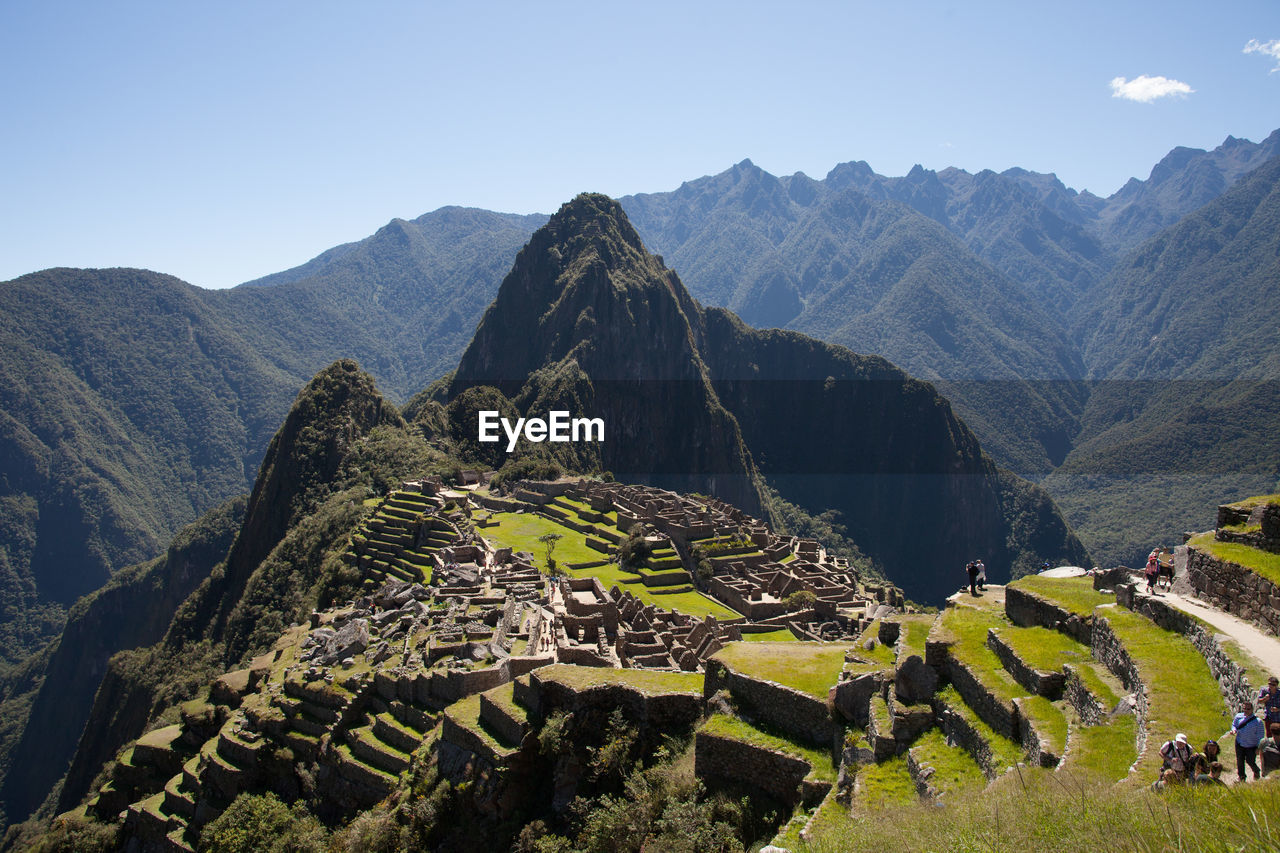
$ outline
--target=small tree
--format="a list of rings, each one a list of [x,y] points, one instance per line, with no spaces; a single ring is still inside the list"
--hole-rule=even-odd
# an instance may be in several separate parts
[[[791,609],[796,610],[802,610],[813,606],[817,599],[816,595],[811,590],[800,590],[787,596],[784,603]]]
[[[563,535],[558,533],[548,533],[538,537],[538,541],[544,545],[545,549],[545,562],[549,573],[555,574],[556,570],[556,563],[553,557],[554,550],[559,540],[563,538]]]

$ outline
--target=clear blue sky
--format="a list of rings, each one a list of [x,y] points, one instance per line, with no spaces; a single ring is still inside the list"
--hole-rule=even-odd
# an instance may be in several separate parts
[[[1229,134],[1259,141],[1280,125],[1280,3],[1270,0],[1211,6],[1202,2],[788,2],[379,2],[79,2],[2,0],[0,21],[0,281],[50,266],[139,266],[173,274],[202,287],[224,287],[296,265],[336,244],[365,237],[393,217],[411,218],[449,203],[514,212],[548,212],[584,189],[617,195],[663,191],[748,158],[772,173],[823,176],[838,162],[864,159],[880,174],[903,175],[911,166],[1051,170],[1070,186],[1108,196],[1131,176],[1142,177],[1174,145],[1214,148]]]

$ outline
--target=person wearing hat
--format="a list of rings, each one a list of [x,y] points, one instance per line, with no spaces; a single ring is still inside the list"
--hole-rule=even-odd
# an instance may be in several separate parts
[[[1178,733],[1174,739],[1165,743],[1159,750],[1163,760],[1162,770],[1172,770],[1181,779],[1189,778],[1191,770],[1192,751],[1185,733]]]
[[[1257,750],[1265,732],[1265,727],[1262,721],[1255,715],[1253,705],[1250,701],[1246,700],[1240,704],[1241,711],[1234,716],[1231,729],[1221,737],[1234,736],[1238,779],[1242,782],[1246,780],[1245,768],[1247,764],[1252,771],[1255,780],[1260,779],[1260,771],[1257,762]]]
[[[1273,675],[1268,679],[1268,685],[1261,690],[1258,696],[1257,704],[1264,712],[1264,721],[1268,729],[1273,724],[1280,724],[1280,679]]]

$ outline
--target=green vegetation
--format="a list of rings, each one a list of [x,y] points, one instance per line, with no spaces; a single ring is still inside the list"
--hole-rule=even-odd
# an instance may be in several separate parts
[[[834,783],[837,773],[830,753],[815,749],[761,730],[735,717],[722,714],[714,714],[700,727],[699,731],[749,743],[767,749],[788,754],[802,759],[809,763],[812,777]]]
[[[922,616],[905,616],[900,619],[901,631],[899,642],[900,656],[902,660],[911,655],[918,655],[922,660],[925,656],[927,638],[935,620],[935,616],[930,614]]]
[[[1213,537],[1213,532],[1208,532],[1193,538],[1188,544],[1195,548],[1205,551],[1217,559],[1234,563],[1248,569],[1280,587],[1280,555],[1264,551],[1258,548],[1240,543],[1218,542]]]
[[[900,755],[883,762],[859,767],[857,774],[857,793],[853,802],[854,814],[866,814],[902,806],[915,806],[919,799],[917,790],[908,770],[906,756]],[[891,846],[881,849],[905,849]],[[833,829],[846,827],[837,825]],[[817,838],[824,837],[818,833]]]
[[[888,850],[958,850],[1075,851],[1122,850],[1149,853],[1173,849],[1193,851],[1243,851],[1247,853],[1267,853],[1280,845],[1280,793],[1274,785],[1252,785],[1239,788],[1180,787],[1160,793],[1080,783],[1050,772],[1025,772],[1009,775],[986,790],[952,798],[946,809],[920,809],[898,784],[898,806],[880,802],[878,810],[854,809],[860,818],[849,825],[818,831],[802,851],[809,853],[872,853]],[[888,776],[884,764],[859,772]],[[878,791],[887,785],[866,786]]]
[[[1001,613],[991,609],[960,606],[946,609],[942,615],[942,625],[957,639],[950,651],[956,658],[975,669],[974,675],[998,698],[1007,702],[1017,697],[1026,695],[1026,691],[1004,669],[998,657],[986,644],[987,630],[993,627],[998,628],[1006,626]]]
[[[1212,676],[1204,659],[1190,642],[1180,635],[1160,629],[1141,615],[1117,608],[1107,608],[1105,618],[1137,666],[1149,692],[1149,707],[1147,747],[1143,755],[1144,767],[1159,767],[1157,752],[1160,746],[1178,732],[1185,732],[1193,744],[1202,744],[1208,739],[1217,738],[1229,728],[1230,717],[1225,708],[1217,682]]]
[[[980,790],[986,786],[987,779],[968,752],[949,745],[940,730],[933,728],[921,735],[911,746],[911,753],[919,765],[933,767],[934,773],[927,782],[931,787],[943,794],[952,795]]]
[[[1014,581],[1010,586],[1024,590],[1058,605],[1070,612],[1083,616],[1092,615],[1094,608],[1100,605],[1114,602],[1114,596],[1105,595],[1093,589],[1091,577],[1055,578],[1036,575],[1030,575]]]
[[[1138,756],[1136,746],[1137,720],[1131,713],[1114,717],[1099,725],[1074,727],[1071,734],[1070,749],[1061,772],[1080,776],[1090,783],[1110,784],[1125,779],[1131,766]]]
[[[770,631],[749,633],[745,632],[742,635],[743,641],[752,642],[784,642],[799,641],[789,629],[779,629]]]
[[[492,514],[488,519],[493,524],[480,530],[481,535],[499,547],[510,547],[514,551],[522,551],[536,555],[545,551],[545,545],[540,541],[541,537],[554,534],[562,536],[555,546],[562,564],[600,561],[604,557],[601,553],[586,546],[585,535],[577,533],[546,517],[529,512],[521,513],[500,512]],[[541,568],[546,569],[545,562]]]
[[[953,686],[948,685],[937,692],[937,697],[952,710],[962,716],[970,727],[974,729],[991,746],[992,764],[997,774],[1015,765],[1024,760],[1024,750],[1020,745],[1007,737],[997,733],[988,725],[965,703]]]
[[[206,826],[201,833],[199,850],[214,853],[302,853],[309,850],[320,853],[328,848],[328,834],[322,823],[308,812],[302,803],[296,803],[291,807],[282,802],[274,793],[239,795],[225,811]]]
[[[1033,695],[1021,699],[1019,704],[1026,717],[1032,724],[1040,738],[1042,748],[1061,758],[1067,745],[1069,725],[1062,709],[1043,696]]]
[[[1082,644],[1060,632],[1038,626],[1020,628],[1011,628],[999,631],[1000,639],[1014,651],[1021,660],[1034,669],[1043,672],[1059,672],[1064,664],[1081,664],[1092,661],[1091,651]]]
[[[770,643],[762,642],[728,644],[712,658],[733,670],[750,677],[774,682],[795,689],[824,701],[829,691],[837,682],[844,665],[846,645],[809,642]]]

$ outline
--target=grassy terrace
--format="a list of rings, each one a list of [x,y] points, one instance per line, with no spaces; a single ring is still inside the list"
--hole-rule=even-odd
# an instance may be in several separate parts
[[[859,637],[852,651],[857,657],[870,663],[877,664],[887,667],[892,667],[895,662],[895,652],[893,646],[887,646],[878,642],[880,620],[874,620],[863,632]],[[877,639],[876,647],[869,651],[863,647],[869,639]]]
[[[1192,547],[1205,552],[1220,560],[1237,564],[1265,578],[1275,584],[1280,585],[1280,554],[1275,554],[1247,545],[1239,543],[1218,542],[1213,537],[1213,532],[1207,532],[1192,538],[1188,543]]]
[[[1020,702],[1023,713],[1032,723],[1041,740],[1042,747],[1061,757],[1066,747],[1068,734],[1068,723],[1062,710],[1044,697],[1039,695],[1026,697]]]
[[[1136,743],[1137,721],[1133,715],[1124,715],[1113,718],[1105,724],[1086,727],[1078,726],[1072,731],[1070,749],[1063,766],[1063,770],[1079,776],[1092,777],[1103,783],[1113,783],[1126,778],[1130,767],[1137,757]]]
[[[704,677],[701,673],[670,672],[634,669],[615,669],[592,667],[583,667],[565,664],[557,664],[535,670],[534,674],[540,680],[557,682],[577,690],[583,690],[595,686],[617,684],[630,687],[640,692],[650,695],[680,693],[693,694],[701,697]]]
[[[1158,748],[1178,732],[1185,732],[1194,746],[1202,745],[1206,739],[1218,737],[1229,728],[1230,721],[1216,681],[1212,676],[1204,659],[1191,643],[1180,635],[1160,629],[1143,616],[1119,608],[1107,608],[1100,611],[1135,663],[1149,691],[1150,705],[1144,768],[1159,767]],[[1230,751],[1230,745],[1223,743],[1224,754]]]
[[[462,699],[445,709],[445,713],[453,722],[477,735],[493,752],[497,756],[502,757],[518,751],[519,744],[510,744],[500,740],[480,717],[480,694],[477,693]]]
[[[906,755],[901,755],[884,762],[859,768],[857,775],[857,792],[853,801],[853,811],[861,813],[902,806],[913,806],[917,804],[919,797],[907,767]],[[905,849],[889,847],[882,849]]]
[[[712,658],[734,671],[755,678],[774,682],[797,690],[822,700],[826,699],[829,689],[837,683],[844,666],[847,645],[810,642],[769,643],[765,642],[739,642],[728,644]]]
[[[1090,616],[1096,606],[1114,602],[1114,596],[1103,594],[1093,589],[1091,579],[1087,577],[1065,578],[1053,578],[1031,575],[1012,582],[1009,586],[1021,589],[1057,604],[1068,611],[1083,616]]]
[[[1060,671],[1064,663],[1079,664],[1092,660],[1090,650],[1082,644],[1055,630],[1038,627],[1012,628],[999,631],[999,636],[1023,661],[1034,669],[1046,672]]]
[[[904,660],[911,655],[917,655],[923,659],[925,655],[926,640],[935,619],[933,613],[924,615],[904,617],[901,621],[901,633],[899,642],[901,651],[900,657]]]
[[[1123,688],[1118,681],[1102,664],[1095,662],[1081,663],[1075,667],[1081,681],[1088,690],[1101,701],[1104,707],[1109,711],[1114,708],[1120,699]]]
[[[497,547],[510,547],[515,551],[526,551],[535,555],[534,563],[545,571],[543,563],[545,547],[537,538],[550,533],[560,534],[563,538],[557,541],[554,558],[561,567],[569,563],[593,562],[605,559],[605,555],[586,546],[586,536],[544,517],[530,513],[495,513],[489,518],[497,524],[480,529],[480,534]],[[741,615],[725,605],[697,591],[662,594],[640,584],[640,574],[627,571],[613,563],[586,569],[566,569],[571,577],[598,577],[607,589],[616,586],[633,594],[645,603],[700,618],[712,615],[719,620],[741,619]]]
[[[911,747],[911,753],[919,764],[932,766],[935,772],[927,783],[941,793],[961,793],[980,790],[986,785],[986,777],[968,752],[948,745],[944,736],[936,727],[921,735]]]
[[[788,628],[778,630],[756,633],[742,633],[743,641],[750,642],[797,642],[797,639]]]
[[[722,714],[714,714],[699,728],[699,732],[721,736],[803,759],[812,767],[808,777],[833,783],[838,775],[830,753],[808,747],[784,738],[764,732],[737,718]]]
[[[1009,701],[1028,694],[1003,667],[1002,663],[986,643],[988,628],[1002,628],[1008,631],[1012,629],[996,609],[959,606],[946,609],[942,617],[942,624],[956,640],[950,651],[957,659],[969,665],[982,683],[1000,700]]]
[[[993,765],[997,772],[1011,767],[1024,760],[1024,749],[1014,741],[996,732],[988,725],[967,705],[953,687],[947,686],[939,691],[937,695],[944,703],[963,717],[970,727],[977,731],[991,747]]]
[[[1280,494],[1274,494],[1270,495],[1256,496],[1232,503],[1228,506],[1238,509],[1246,509],[1251,510],[1261,505],[1268,504],[1275,504],[1280,503]]]

